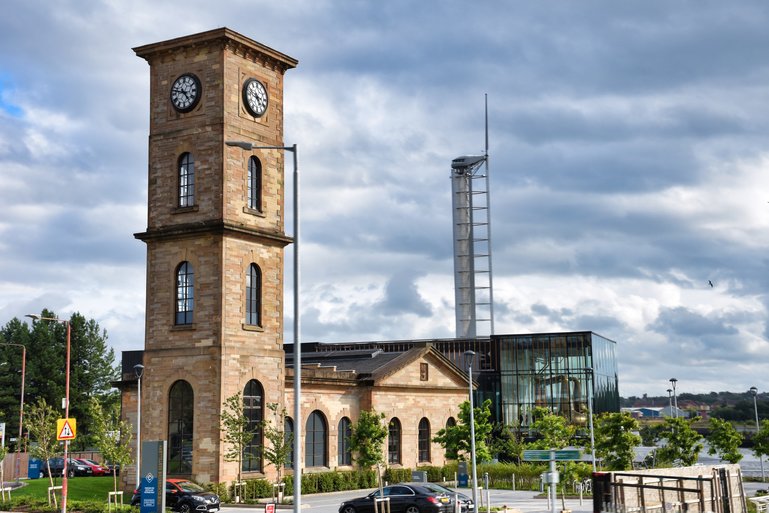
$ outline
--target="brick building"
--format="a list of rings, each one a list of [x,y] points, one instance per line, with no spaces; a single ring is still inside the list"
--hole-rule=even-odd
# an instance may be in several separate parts
[[[297,65],[297,60],[225,28],[134,48],[135,53],[150,65],[150,104],[147,230],[134,236],[147,246],[146,336],[144,351],[124,353],[123,415],[135,425],[137,413],[136,379],[132,374],[133,363],[143,363],[141,440],[168,440],[168,475],[189,477],[200,482],[233,481],[237,475],[236,463],[224,461],[219,417],[224,399],[241,392],[253,422],[265,418],[267,404],[276,403],[293,412],[293,372],[286,370],[283,343],[283,248],[293,241],[284,231],[284,155],[280,149],[243,149],[226,145],[225,141],[248,141],[257,146],[283,146],[283,74]],[[347,430],[363,408],[385,413],[391,426],[399,426],[397,447],[391,442],[391,464],[413,467],[420,463],[443,464],[442,452],[429,440],[455,413],[467,395],[465,374],[428,345],[396,355],[374,352],[339,370],[318,365],[303,371],[302,418],[307,420],[307,472],[349,466],[349,451],[338,429]],[[258,456],[243,462],[245,477],[268,476],[276,473]],[[124,473],[128,485],[134,478],[131,471]]]
[[[284,155],[282,149],[246,149],[225,144],[238,140],[257,146],[283,147],[283,82],[285,73],[299,63],[294,59],[228,29],[223,28],[139,47],[133,50],[150,65],[150,104],[147,229],[135,235],[147,247],[146,322],[144,350],[123,352],[121,386],[124,418],[137,426],[137,380],[132,367],[143,364],[141,440],[167,440],[167,473],[201,482],[232,482],[238,475],[237,463],[225,461],[219,417],[226,399],[240,392],[250,420],[256,425],[271,413],[267,405],[276,404],[293,413],[293,348],[283,342],[284,248],[293,241],[284,231]],[[468,383],[461,359],[465,349],[478,353],[477,399],[492,399],[495,420],[526,429],[534,406],[545,406],[581,424],[589,411],[619,411],[614,342],[590,332],[493,336],[486,339],[417,341],[302,346],[302,420],[303,472],[353,468],[346,436],[362,411],[372,409],[384,414],[389,430],[385,458],[390,466],[444,465],[443,449],[431,441],[439,429],[456,420],[460,404],[467,398]],[[254,438],[249,456],[242,464],[244,478],[274,477],[276,472],[258,455],[265,438],[262,433]],[[126,489],[132,487],[137,477],[133,467],[122,473]],[[286,419],[286,428],[293,429],[294,418]]]

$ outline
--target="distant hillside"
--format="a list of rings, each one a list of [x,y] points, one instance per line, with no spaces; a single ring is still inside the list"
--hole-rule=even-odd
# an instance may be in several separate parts
[[[699,411],[707,408],[710,416],[733,421],[747,421],[755,419],[753,396],[747,391],[745,392],[712,392],[705,394],[682,393],[677,395],[678,407],[685,410],[689,409]],[[668,406],[670,400],[669,396],[649,396],[645,393],[642,397],[632,396],[625,398],[620,398],[620,407],[663,407]],[[758,414],[760,419],[769,419],[769,393],[759,393],[757,397]]]

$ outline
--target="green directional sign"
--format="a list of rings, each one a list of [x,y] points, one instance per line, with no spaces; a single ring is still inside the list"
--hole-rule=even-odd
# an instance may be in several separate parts
[[[550,461],[550,450],[525,450],[523,453],[523,459],[526,461]]]
[[[564,449],[555,451],[545,450],[525,450],[523,453],[523,459],[526,461],[550,461],[551,457],[551,453],[553,453],[555,461],[562,461],[581,460],[581,452],[577,449]]]

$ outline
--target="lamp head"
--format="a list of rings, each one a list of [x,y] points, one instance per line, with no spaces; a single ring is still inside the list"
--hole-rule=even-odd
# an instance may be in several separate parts
[[[133,368],[136,376],[140,379],[142,377],[144,370],[144,366],[141,364],[135,364]]]
[[[670,378],[669,382],[670,381],[672,383],[673,387],[675,387],[678,380],[675,378]]]
[[[226,146],[238,147],[247,151],[251,151],[252,150],[254,145],[252,143],[244,141],[225,141]]]
[[[757,396],[758,390],[755,386],[754,386],[750,388],[749,391],[754,397]]]
[[[468,350],[464,352],[465,362],[468,367],[471,368],[476,354],[473,350]]]
[[[33,314],[28,314],[24,316],[27,317],[28,317],[34,320],[40,320],[41,317],[39,315]]]

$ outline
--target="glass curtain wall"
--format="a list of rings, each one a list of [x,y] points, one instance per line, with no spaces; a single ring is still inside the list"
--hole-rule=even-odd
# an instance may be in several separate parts
[[[498,373],[502,421],[509,425],[526,429],[532,423],[532,413],[535,407],[544,407],[556,414],[562,415],[575,424],[583,424],[587,422],[589,408],[588,398],[595,388],[593,409],[595,413],[607,411],[619,411],[616,362],[614,353],[615,343],[591,332],[577,332],[573,333],[501,336],[493,337],[499,348],[499,369]]]

